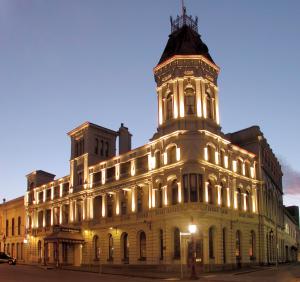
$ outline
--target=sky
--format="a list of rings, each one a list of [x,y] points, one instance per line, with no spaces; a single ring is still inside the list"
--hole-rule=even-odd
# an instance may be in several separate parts
[[[170,33],[169,15],[176,16],[181,10],[180,0],[108,0],[0,0],[0,111],[1,127],[0,150],[0,198],[11,199],[23,195],[26,189],[26,174],[38,169],[48,171],[59,177],[69,174],[70,142],[67,132],[84,122],[89,121],[117,131],[122,121],[128,127],[133,135],[133,147],[138,147],[148,142],[157,129],[157,103],[153,70],[160,58]],[[214,60],[221,69],[219,76],[220,117],[223,132],[228,133],[254,125],[259,125],[274,152],[281,161],[285,173],[284,180],[285,204],[300,204],[300,164],[299,160],[300,120],[299,115],[300,95],[298,86],[300,58],[300,0],[185,0],[188,14],[199,17],[199,32],[207,45]]]

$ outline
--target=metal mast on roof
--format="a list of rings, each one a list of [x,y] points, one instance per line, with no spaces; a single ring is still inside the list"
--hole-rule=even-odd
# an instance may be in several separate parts
[[[172,33],[178,30],[184,26],[188,26],[189,27],[193,30],[198,33],[198,17],[193,18],[191,15],[189,17],[186,13],[186,8],[184,4],[184,0],[181,0],[181,7],[182,11],[181,16],[177,15],[176,19],[173,20],[172,16],[170,17],[171,27],[171,33]]]

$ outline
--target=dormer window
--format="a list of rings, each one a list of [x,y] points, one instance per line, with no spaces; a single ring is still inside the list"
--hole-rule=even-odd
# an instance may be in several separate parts
[[[187,87],[186,85],[184,93],[185,95],[185,111],[186,115],[191,116],[191,115],[195,115],[196,111],[195,102],[195,91],[193,86],[190,82],[190,78],[188,81]]]

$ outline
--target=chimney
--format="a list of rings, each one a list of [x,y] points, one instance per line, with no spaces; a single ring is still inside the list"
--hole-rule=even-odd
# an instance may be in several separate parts
[[[119,155],[127,152],[131,150],[131,139],[132,135],[129,131],[127,127],[124,127],[124,125],[125,124],[121,123],[121,127],[120,127],[118,132],[119,134]]]

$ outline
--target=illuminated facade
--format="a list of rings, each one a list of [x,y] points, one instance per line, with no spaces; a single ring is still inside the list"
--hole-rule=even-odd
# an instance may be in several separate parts
[[[123,265],[126,270],[150,267],[154,269],[168,271],[179,271],[182,264],[185,272],[191,259],[192,248],[188,227],[192,222],[196,226],[195,243],[197,271],[218,270],[274,261],[275,241],[265,241],[272,229],[278,241],[284,235],[282,190],[272,191],[277,200],[270,215],[266,200],[270,188],[266,188],[266,180],[262,170],[262,158],[254,149],[240,141],[241,137],[237,132],[227,135],[221,132],[217,81],[219,68],[212,59],[197,30],[197,21],[184,14],[171,22],[171,35],[158,65],[154,69],[158,103],[158,128],[148,144],[131,151],[131,135],[123,123],[118,132],[87,122],[69,132],[71,143],[70,175],[57,179],[52,174],[42,171],[36,171],[27,175],[28,183],[25,201],[28,247],[30,251],[29,261],[52,264],[81,266],[88,265],[100,266],[107,271],[113,270],[115,266]],[[277,176],[277,183],[282,183],[280,165],[276,162]],[[116,142],[119,138],[119,154],[116,154]]]
[[[20,197],[10,201],[0,204],[0,251],[5,252],[16,258],[20,262],[24,262],[26,259],[26,251],[24,239],[25,239],[25,216],[24,201],[24,197]]]

